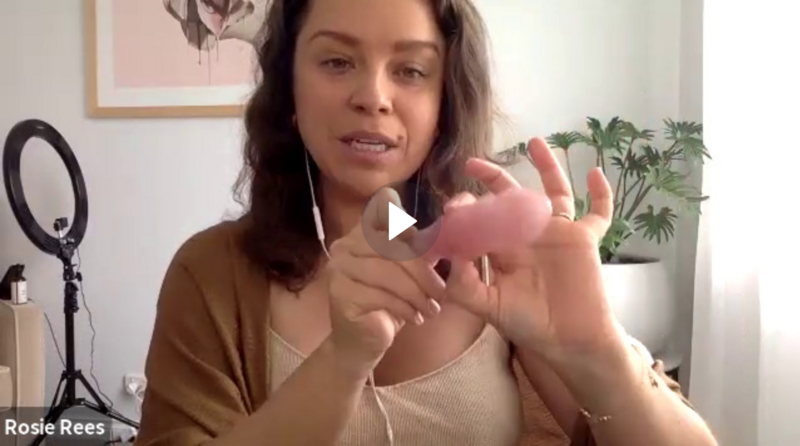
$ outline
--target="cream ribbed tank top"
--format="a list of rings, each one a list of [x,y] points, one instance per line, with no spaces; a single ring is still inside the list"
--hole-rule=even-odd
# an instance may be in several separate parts
[[[491,325],[487,325],[478,339],[461,355],[439,369],[420,377],[393,385],[372,388],[369,383],[362,394],[360,402],[344,433],[338,446],[389,445],[389,429],[395,446],[509,446],[518,444],[522,425],[521,403],[516,381],[511,371],[508,344]],[[271,332],[272,373],[272,391],[276,390],[304,360],[305,356],[290,345],[276,333]]]

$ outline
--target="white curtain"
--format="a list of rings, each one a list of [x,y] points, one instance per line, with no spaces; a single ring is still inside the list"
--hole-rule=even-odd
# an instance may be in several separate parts
[[[800,446],[800,186],[800,31],[800,7],[797,2],[782,0],[753,1],[705,0],[704,23],[704,113],[705,141],[714,159],[704,168],[703,189],[711,198],[704,206],[699,228],[691,364],[690,397],[724,446]]]

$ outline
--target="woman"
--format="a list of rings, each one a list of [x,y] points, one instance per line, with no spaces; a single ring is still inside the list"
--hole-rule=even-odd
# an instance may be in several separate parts
[[[490,193],[520,187],[505,171],[484,159],[491,142],[492,104],[483,24],[470,0],[276,0],[269,13],[259,59],[262,78],[246,113],[247,140],[243,184],[249,189],[250,207],[241,220],[221,224],[197,234],[179,250],[165,277],[146,370],[149,381],[138,445],[377,445],[513,445],[518,444],[713,445],[713,436],[674,386],[621,331],[606,301],[596,245],[611,219],[611,190],[601,171],[592,171],[588,179],[593,212],[576,223],[569,185],[555,158],[541,139],[529,145],[554,213],[539,241],[512,252],[492,253],[488,287],[470,259],[453,259],[449,274],[419,259],[399,263],[379,257],[365,241],[363,226],[381,231],[380,218],[362,222],[362,212],[370,196],[386,184],[412,180],[448,199],[447,209],[470,204],[485,186]],[[318,200],[321,211],[319,241],[312,209]],[[378,199],[398,201],[398,197],[378,194]]]

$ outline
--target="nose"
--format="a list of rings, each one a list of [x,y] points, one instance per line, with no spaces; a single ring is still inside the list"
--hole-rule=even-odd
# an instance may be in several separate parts
[[[374,115],[384,115],[391,114],[393,110],[392,99],[392,88],[391,83],[380,70],[365,71],[357,78],[350,100],[350,106],[356,111],[361,114]]]

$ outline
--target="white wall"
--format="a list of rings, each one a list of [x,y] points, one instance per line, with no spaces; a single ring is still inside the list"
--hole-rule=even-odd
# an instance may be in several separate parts
[[[0,112],[0,135],[4,136],[17,121],[34,116],[52,123],[63,133],[77,155],[86,177],[90,200],[90,227],[81,249],[86,293],[96,329],[95,373],[105,391],[125,414],[136,416],[132,401],[121,392],[122,375],[141,371],[146,356],[157,294],[164,269],[178,245],[190,234],[219,220],[227,210],[235,209],[229,190],[239,166],[240,124],[232,119],[163,120],[89,120],[84,117],[83,29],[81,0],[31,0],[13,3],[0,11],[0,40],[6,42],[0,74],[0,96],[5,100]],[[563,0],[556,2],[541,0],[479,0],[495,49],[496,86],[510,123],[497,137],[497,149],[531,136],[582,128],[587,115],[606,120],[617,115],[650,126],[658,126],[662,118],[682,115],[683,94],[681,55],[691,44],[681,45],[681,5],[679,0]],[[37,252],[17,227],[4,194],[0,198],[0,268],[15,262],[25,262],[32,296],[45,306],[60,341],[63,337],[60,268],[59,260]],[[32,145],[23,158],[24,182],[35,212],[46,225],[61,214],[71,215],[71,194],[66,190],[67,180],[54,153],[42,145]],[[88,371],[90,333],[86,312],[82,306],[77,326],[78,362]],[[691,227],[681,231],[679,241],[663,247],[637,246],[637,250],[662,255],[673,269],[676,249],[684,238],[694,240]],[[48,346],[48,398],[61,370],[51,342]],[[529,185],[535,186],[537,181],[523,166],[515,172]],[[588,153],[576,162],[575,170],[584,172],[592,158]],[[583,174],[575,181],[584,188]]]
[[[680,119],[703,122],[703,35],[704,0],[681,0],[680,53],[680,78],[679,111]],[[686,392],[690,392],[689,379],[691,371],[691,346],[693,315],[695,271],[697,252],[699,216],[687,216],[680,220],[677,228],[679,241],[676,245],[676,290],[680,297],[679,316],[675,342],[678,350],[684,353],[684,359],[680,372],[680,381]],[[703,169],[692,169],[689,180],[693,186],[701,190]],[[713,153],[717,147],[709,147]]]

